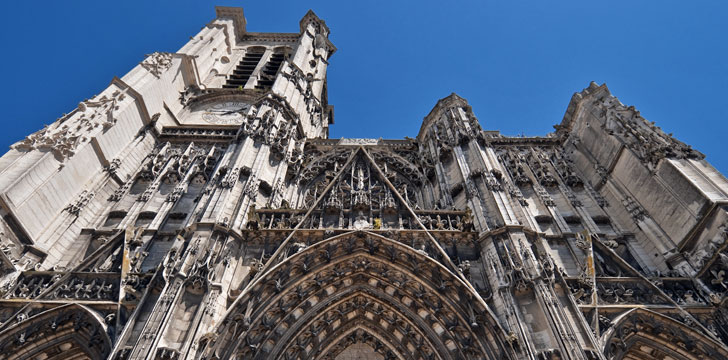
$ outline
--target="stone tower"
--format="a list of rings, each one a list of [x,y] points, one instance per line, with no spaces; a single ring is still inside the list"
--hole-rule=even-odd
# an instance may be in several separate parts
[[[114,78],[106,89],[48,126],[17,143],[0,160],[0,359],[713,359],[728,359],[728,242],[728,181],[694,150],[670,136],[613,97],[606,86],[593,84],[573,96],[561,124],[546,137],[509,137],[483,130],[465,99],[453,94],[439,101],[424,121],[416,140],[328,139],[328,129],[335,117],[327,99],[327,67],[336,47],[328,40],[329,27],[311,11],[302,18],[299,33],[248,33],[242,8],[217,7],[217,16],[176,53],[152,53],[122,78]]]

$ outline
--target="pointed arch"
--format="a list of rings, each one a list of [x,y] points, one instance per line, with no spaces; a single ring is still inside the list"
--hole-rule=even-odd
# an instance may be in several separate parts
[[[363,343],[370,346],[374,352],[379,354],[386,360],[396,359],[400,360],[409,359],[396,349],[396,342],[391,339],[382,340],[381,334],[381,330],[376,330],[366,325],[358,324],[348,329],[344,333],[332,338],[332,341],[318,353],[314,353],[313,359],[334,360],[336,357],[350,346],[357,343]]]
[[[347,166],[342,166],[351,152],[337,149],[331,150],[312,158],[297,176],[296,180],[300,186],[298,206],[303,207],[311,207],[316,198],[329,183],[333,174],[343,170],[346,174],[337,184],[331,192],[341,197],[341,206],[348,207],[354,206],[356,204],[348,204],[343,194],[348,192],[343,189],[360,190],[351,178],[360,167],[364,172],[366,187],[381,188],[384,192],[389,191],[382,178],[372,167],[374,161],[383,170],[397,191],[410,202],[411,206],[425,207],[423,194],[420,189],[426,178],[413,163],[394,152],[361,148],[351,149],[357,155],[353,162]],[[366,157],[365,152],[369,153],[371,158]]]
[[[306,318],[299,319],[280,339],[278,349],[274,348],[272,352],[277,354],[282,349],[286,352],[302,339],[312,338],[310,349],[304,355],[308,358],[316,358],[326,345],[324,341],[339,337],[353,326],[364,324],[377,331],[372,334],[383,344],[398,344],[400,347],[389,345],[393,352],[406,359],[423,358],[432,354],[448,352],[444,344],[438,341],[438,333],[428,328],[429,323],[424,319],[419,319],[416,313],[386,294],[382,294],[376,287],[359,283],[331,296],[327,300],[313,307]],[[355,279],[345,277],[344,283],[354,283]],[[431,322],[440,329],[444,329],[440,322]],[[369,281],[378,281],[370,278]]]
[[[628,311],[614,319],[613,324],[603,335],[604,353],[609,359],[662,359],[667,356],[674,359],[684,360],[728,358],[728,349],[723,345],[684,323],[668,316],[646,309],[637,308]]]
[[[208,358],[219,359],[233,357],[263,359],[326,358],[331,344],[323,342],[349,334],[350,329],[366,325],[368,333],[399,359],[424,359],[471,358],[484,359],[509,358],[513,355],[505,340],[505,334],[487,305],[457,276],[431,257],[397,241],[378,235],[359,231],[341,234],[318,242],[290,256],[264,273],[253,286],[236,300],[215,332],[215,336],[201,352]]]
[[[35,359],[39,358],[50,359],[103,359],[109,355],[111,348],[111,340],[107,333],[107,329],[102,317],[84,306],[76,304],[67,304],[39,313],[0,332],[0,354],[7,356],[3,359]]]

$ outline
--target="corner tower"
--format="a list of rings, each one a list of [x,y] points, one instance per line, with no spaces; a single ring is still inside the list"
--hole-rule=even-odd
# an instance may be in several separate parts
[[[324,21],[310,11],[300,20],[300,33],[265,33],[247,32],[242,10],[238,8],[217,7],[217,17],[177,53],[195,59],[194,74],[185,84],[180,100],[169,107],[173,116],[162,116],[165,125],[227,125],[242,126],[248,131],[254,131],[261,126],[284,128],[303,138],[326,138],[328,134],[328,125],[333,122],[333,107],[328,104],[326,73],[329,57],[337,50],[328,38],[329,30]],[[263,124],[251,120],[257,118],[264,118]]]

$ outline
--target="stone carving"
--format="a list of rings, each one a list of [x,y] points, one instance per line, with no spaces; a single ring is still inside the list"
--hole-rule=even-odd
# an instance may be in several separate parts
[[[54,123],[46,126],[41,130],[14,144],[13,148],[24,151],[36,150],[48,150],[52,152],[57,160],[61,162],[74,155],[77,148],[90,140],[90,133],[95,132],[97,128],[107,129],[116,123],[115,113],[120,107],[119,103],[126,98],[124,91],[116,90],[110,96],[100,95],[80,103],[77,109],[61,118]]]
[[[516,199],[520,205],[524,206],[528,206],[528,202],[527,201],[520,190],[517,187],[508,185],[508,191],[511,196],[512,197]]]
[[[541,199],[544,205],[549,206],[555,206],[555,203],[549,193],[543,188],[537,185],[534,186],[534,187],[537,193]]]
[[[110,174],[114,175],[117,171],[119,168],[121,164],[121,160],[119,158],[115,158],[113,159],[112,159],[107,167],[105,167],[105,171],[106,171]]]
[[[260,183],[260,179],[259,181],[255,176],[252,176],[248,178],[248,179],[245,186],[244,191],[243,193],[251,199],[251,201],[255,201],[258,195],[258,191]]]
[[[603,166],[599,164],[595,164],[594,167],[596,171],[600,178],[599,185],[602,185],[606,183],[608,179],[608,170]]]
[[[635,222],[639,222],[644,220],[648,215],[643,207],[637,203],[632,197],[627,197],[623,200],[623,204],[626,208]]]
[[[698,248],[691,254],[690,259],[691,262],[696,269],[702,269],[706,262],[710,259],[717,253],[721,262],[726,264],[726,268],[728,268],[728,255],[719,251],[724,244],[728,241],[728,221],[718,228],[718,233],[706,242],[704,246]]]
[[[339,141],[339,145],[377,145],[378,141],[378,139],[356,138],[343,138]]]
[[[191,100],[196,97],[202,94],[202,92],[199,86],[193,84],[185,87],[184,91],[180,91],[179,101],[182,106],[186,106],[190,105]]]
[[[70,306],[66,305],[54,310],[44,311],[25,318],[17,326],[18,334],[4,334],[0,339],[0,352],[7,354],[27,353],[32,354],[43,350],[33,347],[40,341],[64,342],[56,352],[76,352],[85,353],[96,358],[106,358],[111,350],[111,342],[102,325],[91,314],[77,306]]]
[[[137,197],[137,201],[141,202],[145,202],[150,200],[150,199],[156,192],[157,187],[158,185],[157,183],[153,183],[153,184],[146,188],[144,192],[140,195]]]
[[[309,73],[305,74],[302,70],[292,63],[286,62],[286,66],[289,70],[288,72],[284,71],[282,72],[282,76],[289,80],[293,84],[295,85],[299,93],[303,96],[306,107],[306,112],[310,114],[311,125],[318,126],[318,121],[320,121],[322,109],[320,100],[314,95],[313,88],[313,83],[322,80],[320,79],[316,79],[313,74]]]
[[[132,180],[128,180],[124,185],[120,187],[112,193],[108,199],[108,201],[118,201],[127,193],[133,182]]]
[[[93,192],[89,192],[88,190],[84,190],[78,197],[77,199],[66,207],[65,210],[74,215],[78,216],[80,212],[96,194]]]
[[[167,197],[165,201],[170,202],[175,202],[177,201],[183,196],[187,189],[186,190],[186,185],[177,185]]]
[[[75,277],[65,283],[57,287],[50,297],[52,298],[65,299],[100,300],[115,300],[117,293],[117,287],[115,284],[113,279],[104,280],[90,279],[83,279]]]
[[[689,146],[675,139],[671,135],[666,134],[659,128],[647,122],[633,106],[625,106],[611,95],[604,98],[598,105],[606,114],[606,127],[623,141],[654,171],[662,158],[678,158],[703,159],[704,155],[696,151]]]
[[[126,111],[125,85],[118,81],[53,124],[15,145],[3,168],[5,189],[0,228],[0,353],[36,359],[82,358],[139,359],[150,356],[163,359],[338,359],[354,354],[387,359],[552,359],[728,357],[728,254],[722,181],[700,155],[644,121],[634,109],[617,103],[605,87],[594,84],[573,96],[562,123],[549,136],[513,137],[482,129],[466,100],[454,94],[440,100],[425,118],[417,138],[393,139],[328,138],[334,109],[328,102],[326,71],[333,48],[326,25],[311,12],[305,16],[299,33],[248,33],[241,9],[219,8],[217,17],[185,48],[178,73],[170,73],[177,55],[158,53],[148,56],[130,78],[136,103]],[[99,159],[110,159],[104,173],[94,169],[79,179],[80,164],[64,162],[90,142]],[[201,112],[217,104],[234,113],[235,122],[213,120],[193,125]],[[650,181],[634,183],[632,172],[651,177],[675,191],[655,193]],[[68,204],[52,204],[56,194],[77,194]],[[605,198],[623,200],[623,208],[608,207]],[[33,206],[40,206],[49,219],[35,219]],[[41,152],[50,152],[68,168],[54,169],[56,161]],[[653,215],[652,197],[666,201]],[[108,196],[108,201],[93,201],[94,194]],[[151,123],[143,125],[147,113],[154,113]],[[642,168],[625,170],[625,163]],[[225,88],[216,88],[225,75]],[[681,189],[701,190],[676,194]]]
[[[171,67],[173,54],[165,52],[154,52],[154,53],[146,55],[146,58],[139,64],[151,73],[157,78],[161,77],[161,74]]]
[[[222,176],[220,182],[220,186],[223,188],[230,188],[234,186],[237,182],[240,174],[240,168],[235,168],[229,171],[225,168],[223,168],[220,173]]]
[[[587,190],[590,195],[595,201],[597,205],[603,208],[609,206],[609,205],[602,195],[597,192],[588,184],[584,184],[584,186]]]

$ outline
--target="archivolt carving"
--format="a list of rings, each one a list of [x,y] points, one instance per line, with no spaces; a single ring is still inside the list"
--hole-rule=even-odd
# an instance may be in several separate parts
[[[409,179],[414,185],[419,186],[425,182],[424,176],[421,170],[415,164],[399,155],[391,152],[384,151],[370,150],[370,154],[378,163],[382,163],[390,171],[400,173],[405,179]]]
[[[621,359],[627,357],[645,359],[661,359],[667,356],[674,359],[723,359],[728,358],[728,351],[716,341],[690,327],[686,324],[647,309],[633,309],[613,320],[613,327],[604,333],[602,338],[605,345],[604,352],[608,359]]]
[[[323,352],[324,355],[320,358],[326,360],[333,360],[342,352],[352,345],[358,343],[363,343],[368,345],[377,353],[387,360],[394,359],[401,359],[405,357],[395,349],[393,344],[397,343],[395,338],[393,342],[388,342],[380,336],[372,335],[379,333],[382,329],[373,330],[370,328],[359,325],[358,326],[349,328],[347,333],[342,334],[334,340],[329,343],[327,348]]]
[[[350,210],[357,213],[361,217],[373,216],[380,217],[378,213],[381,209],[389,209],[393,213],[398,212],[395,197],[392,191],[367,160],[362,156],[357,156],[352,163],[346,169],[327,197],[326,202],[332,210]],[[384,175],[410,206],[424,208],[423,197],[420,191],[421,185],[424,178],[418,169],[393,153],[374,152],[373,156]],[[301,174],[297,182],[302,185],[301,190],[303,201],[300,207],[309,208],[323,191],[330,183],[336,174],[340,172],[350,154],[349,152],[331,151],[311,161]]]
[[[313,309],[322,309],[311,314],[307,314],[295,324],[303,324],[288,332],[293,336],[287,337],[274,349],[273,353],[283,352],[288,357],[294,356],[304,358],[336,357],[336,352],[344,349],[340,347],[332,347],[334,340],[349,334],[361,324],[370,329],[369,337],[356,339],[361,342],[369,343],[375,350],[381,350],[381,354],[387,358],[387,353],[400,354],[399,358],[427,358],[435,355],[434,346],[430,339],[438,336],[423,324],[415,324],[410,319],[418,320],[417,315],[401,304],[392,304],[385,300],[381,300],[365,292],[358,286],[353,286],[339,294],[333,295],[327,300],[315,305]],[[442,351],[447,351],[444,347],[440,346]],[[421,330],[428,330],[427,334]]]
[[[338,167],[343,166],[350,154],[350,151],[331,150],[318,156],[312,156],[305,160],[304,167],[297,179],[298,184],[310,184],[319,175],[325,175],[333,177],[332,171],[338,170]]]
[[[504,344],[504,335],[487,306],[468,286],[435,260],[407,246],[373,234],[358,232],[331,237],[291,256],[262,275],[236,301],[217,330],[218,338],[203,351],[207,358],[225,358],[235,354],[242,358],[286,358],[312,358],[326,355],[328,350],[319,347],[322,340],[340,336],[357,323],[367,323],[383,345],[393,335],[402,349],[389,350],[406,358],[486,358],[507,357],[511,354]]]
[[[106,331],[102,318],[83,306],[72,304],[68,304],[41,313],[26,319],[0,333],[0,359],[34,359],[61,358],[53,356],[61,356],[66,359],[77,358],[103,359],[111,352],[111,341]]]

